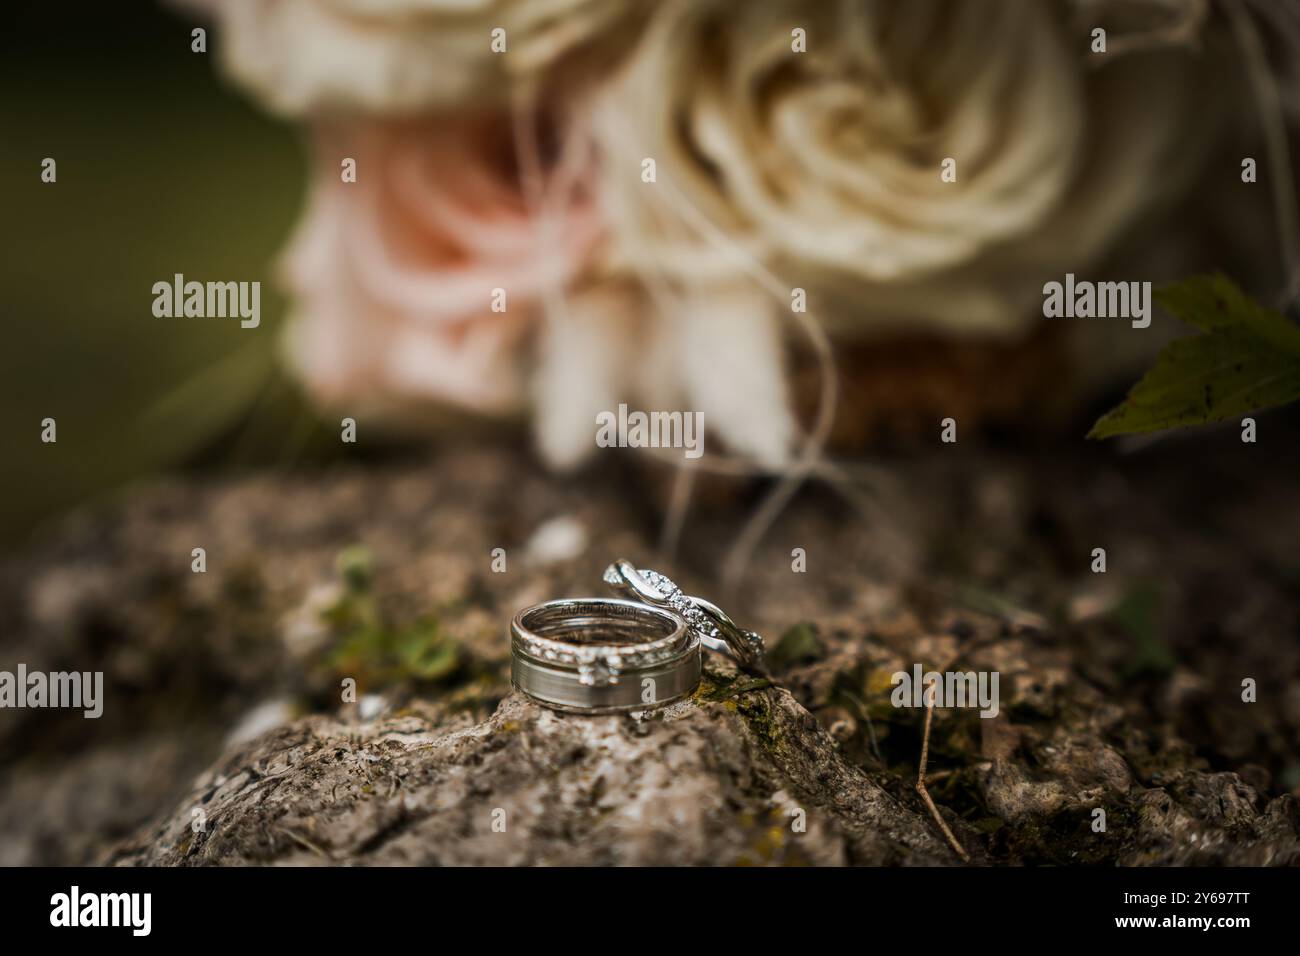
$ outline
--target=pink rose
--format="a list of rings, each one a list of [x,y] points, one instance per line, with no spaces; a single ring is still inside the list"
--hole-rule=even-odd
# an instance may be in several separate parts
[[[285,271],[296,305],[288,340],[290,357],[309,389],[321,402],[360,411],[434,400],[485,413],[509,412],[522,406],[527,396],[523,350],[538,313],[538,301],[550,290],[562,289],[581,269],[599,233],[599,222],[571,171],[558,164],[542,177],[546,215],[533,214],[525,195],[506,117],[487,120],[369,121],[320,127],[316,149],[317,172],[306,214],[286,256]],[[341,163],[348,157],[356,161],[356,182],[343,182]]]

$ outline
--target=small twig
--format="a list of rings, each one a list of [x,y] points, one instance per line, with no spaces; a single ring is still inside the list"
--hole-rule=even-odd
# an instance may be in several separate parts
[[[674,478],[670,502],[663,524],[659,552],[660,558],[670,562],[675,558],[689,509],[697,471],[689,466],[682,466],[677,469]]]
[[[916,790],[921,796],[934,819],[950,845],[963,861],[969,863],[971,859],[942,817],[926,786],[926,771],[928,759],[928,752],[934,705],[932,696],[928,695],[922,746]]]
[[[876,758],[881,764],[886,763],[879,749],[872,719],[865,703],[856,695],[846,690],[841,692],[854,703],[860,716],[865,722],[868,730],[871,749]]]
[[[1277,83],[1270,69],[1264,47],[1254,20],[1241,4],[1228,2],[1221,5],[1230,22],[1236,41],[1245,59],[1251,83],[1254,88],[1265,146],[1273,172],[1268,176],[1274,191],[1275,212],[1284,285],[1279,304],[1285,309],[1300,293],[1300,215],[1297,209],[1283,108]]]
[[[885,762],[883,756],[880,752],[876,735],[874,729],[874,725],[870,714],[864,711],[863,716],[868,729],[870,743],[872,751],[878,761],[882,764]]]
[[[1109,42],[1108,57],[1090,57],[1087,62],[1096,67],[1101,66],[1116,56],[1172,47],[1198,48],[1200,40],[1200,35],[1209,16],[1209,7],[1205,0],[1195,0],[1187,5],[1179,5],[1168,23],[1145,31],[1113,37]]]
[[[328,860],[332,860],[331,855],[321,848],[304,837],[285,826],[277,826],[277,830],[283,833],[304,848]]]

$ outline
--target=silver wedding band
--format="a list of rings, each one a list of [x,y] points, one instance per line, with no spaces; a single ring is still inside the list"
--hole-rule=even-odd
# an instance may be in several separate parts
[[[698,686],[701,672],[700,641],[681,618],[665,610],[629,600],[598,598],[552,600],[520,611],[511,623],[512,653],[512,683],[523,693],[555,709],[575,713],[613,713],[657,708],[686,696]]]

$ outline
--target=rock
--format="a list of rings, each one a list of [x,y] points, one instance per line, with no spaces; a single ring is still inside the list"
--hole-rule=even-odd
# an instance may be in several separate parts
[[[424,706],[372,724],[351,724],[314,716],[263,737],[256,745],[227,753],[164,819],[112,853],[109,862],[147,865],[346,862],[368,864],[491,865],[658,865],[951,863],[956,859],[934,832],[915,799],[898,800],[841,758],[829,736],[787,691],[769,686],[746,690],[752,679],[713,665],[695,697],[650,714],[590,717],[557,714],[514,692],[483,723],[441,718]],[[192,826],[194,808],[202,809],[207,824],[197,833]]]
[[[957,708],[934,712],[929,792],[975,862],[1007,864],[1298,864],[1295,739],[1300,738],[1300,648],[1294,643],[1300,498],[1285,440],[1257,447],[1244,459],[1228,434],[1218,455],[1193,442],[1131,460],[966,452],[903,460],[800,495],[764,538],[737,594],[722,594],[716,571],[752,506],[752,498],[714,499],[690,514],[679,559],[662,567],[689,592],[708,596],[787,651],[767,686],[713,658],[695,697],[642,719],[560,717],[510,692],[506,623],[517,608],[549,597],[601,593],[601,570],[618,555],[650,562],[659,528],[635,474],[607,468],[563,478],[547,475],[515,447],[452,447],[428,459],[226,479],[180,479],[135,489],[110,506],[76,513],[0,563],[0,661],[41,669],[103,670],[106,702],[101,720],[50,710],[4,711],[0,726],[0,863],[509,862],[952,864],[958,862],[914,791],[924,710],[890,706],[890,674],[911,669],[998,671],[1002,706],[989,721]],[[539,564],[520,559],[536,529],[557,513],[586,528],[586,550]],[[1077,596],[1096,586],[1085,556],[1103,540],[1110,556],[1106,597],[1079,614]],[[238,743],[228,736],[260,702],[276,701],[275,728]],[[191,573],[189,552],[205,546],[208,572]],[[791,547],[807,550],[807,573],[791,573]],[[1258,702],[1241,701],[1242,678],[1258,679]],[[495,548],[509,552],[509,573],[491,571]]]

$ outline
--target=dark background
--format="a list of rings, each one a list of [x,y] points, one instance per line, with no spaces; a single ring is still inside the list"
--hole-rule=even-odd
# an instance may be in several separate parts
[[[191,29],[200,24],[184,8],[136,2],[6,5],[0,41],[0,202],[9,226],[0,261],[0,309],[7,340],[0,350],[4,459],[0,488],[0,547],[14,547],[42,517],[71,502],[121,487],[127,480],[169,465],[266,463],[299,460],[308,452],[315,421],[274,361],[285,303],[275,284],[275,263],[302,202],[305,162],[298,132],[261,112],[220,80],[215,62],[218,39],[209,26],[207,54],[191,53]],[[262,281],[262,322],[258,329],[240,329],[238,321],[154,317],[151,286],[179,271],[188,279]],[[57,419],[58,443],[41,443],[41,419]],[[48,156],[57,161],[57,184],[41,182],[41,161]]]

